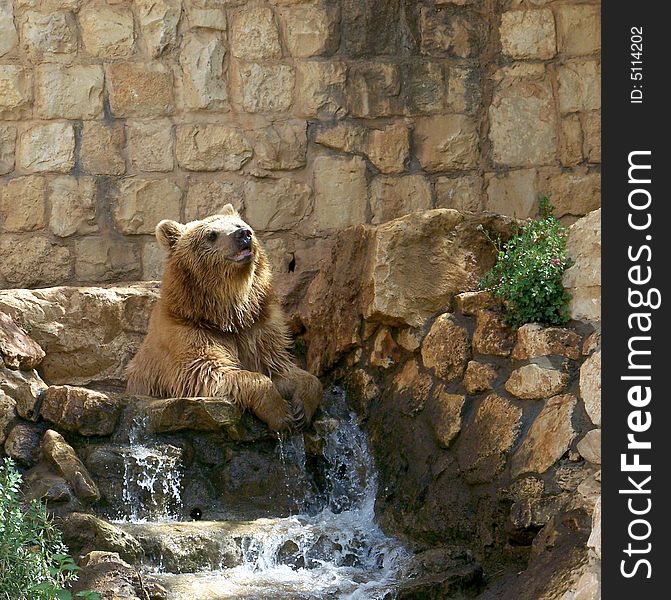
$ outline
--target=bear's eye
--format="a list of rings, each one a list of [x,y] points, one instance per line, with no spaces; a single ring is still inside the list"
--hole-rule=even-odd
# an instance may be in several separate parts
[[[217,239],[218,235],[218,232],[213,230],[212,230],[208,232],[206,237],[209,242],[213,242]]]

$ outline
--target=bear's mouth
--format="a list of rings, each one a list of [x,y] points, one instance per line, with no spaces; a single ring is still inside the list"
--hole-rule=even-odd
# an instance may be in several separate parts
[[[244,249],[228,258],[234,262],[239,263],[249,262],[252,257],[252,253],[251,249]]]

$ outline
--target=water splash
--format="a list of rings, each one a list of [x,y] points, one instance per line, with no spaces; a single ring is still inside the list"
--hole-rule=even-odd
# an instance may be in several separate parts
[[[182,508],[181,498],[183,470],[181,464],[181,450],[175,446],[157,443],[148,436],[148,418],[144,415],[135,417],[128,433],[129,445],[121,451],[124,471],[122,495],[123,503],[116,518],[122,522],[170,521],[178,519]]]
[[[374,508],[377,486],[377,479],[364,432],[358,426],[355,414],[346,412],[343,398],[331,399],[330,413],[336,417],[336,424],[327,435],[323,453],[326,460],[326,496],[321,510],[315,514],[303,513],[285,518],[259,519],[252,524],[251,531],[240,540],[242,558],[237,566],[225,568],[222,559],[221,570],[187,576],[188,582],[180,583],[180,575],[162,575],[162,581],[174,590],[183,584],[185,592],[170,597],[180,600],[196,597],[261,597],[332,598],[355,600],[371,600],[391,598],[402,570],[411,556],[398,541],[385,535],[376,522]],[[305,452],[300,435],[287,440],[279,438],[278,451],[282,463],[305,464]],[[216,594],[210,596],[208,590],[216,590]]]

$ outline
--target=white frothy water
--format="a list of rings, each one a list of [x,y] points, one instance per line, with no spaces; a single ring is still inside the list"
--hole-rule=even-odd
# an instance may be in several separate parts
[[[145,444],[147,425],[147,417],[135,417],[129,433],[129,445],[127,450],[123,452],[123,463],[124,473],[122,494],[123,504],[118,515],[118,521],[125,522],[169,521],[178,519],[181,511],[182,469],[180,461],[181,451],[176,447],[164,444],[151,443],[151,447]]]
[[[221,571],[221,592],[232,594],[269,592],[273,590],[284,593],[307,594],[313,598],[341,598],[373,600],[386,597],[394,588],[399,572],[410,556],[397,541],[384,535],[376,522],[374,510],[377,481],[364,434],[357,425],[355,416],[351,413],[327,438],[324,453],[329,465],[327,473],[327,506],[315,516],[300,515],[273,521],[259,533],[245,541],[243,564]]]
[[[411,556],[396,539],[386,537],[376,522],[374,509],[377,486],[377,478],[364,433],[358,426],[354,413],[347,414],[342,396],[330,399],[335,403],[331,408],[340,414],[326,438],[323,453],[327,464],[325,472],[326,489],[320,505],[324,507],[316,514],[308,514],[306,506],[295,501],[299,514],[284,518],[260,519],[253,522],[253,528],[239,540],[241,556],[237,566],[226,568],[224,555],[218,570],[179,575],[160,572],[161,559],[154,564],[154,573],[170,591],[169,600],[237,598],[271,599],[292,598],[368,600],[393,598],[400,572]],[[157,521],[156,506],[139,505],[134,490],[141,489],[160,506],[179,506],[181,471],[174,455],[156,461],[159,450],[141,444],[138,438],[143,423],[139,423],[130,440],[133,473],[123,494],[131,511],[127,519],[137,522]],[[291,500],[297,484],[294,472],[290,478],[287,466],[298,467],[307,480],[305,448],[302,435],[279,439],[277,450],[286,478],[286,492]],[[172,513],[168,509],[159,518],[169,518]]]

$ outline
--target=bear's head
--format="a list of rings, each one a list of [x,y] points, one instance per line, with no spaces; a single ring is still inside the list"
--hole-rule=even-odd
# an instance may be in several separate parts
[[[163,220],[156,226],[156,237],[160,245],[168,254],[162,285],[162,293],[169,311],[191,321],[213,324],[225,330],[238,330],[251,324],[259,315],[271,290],[271,276],[267,258],[260,242],[252,229],[241,217],[231,204],[227,204],[219,214],[184,224],[169,220]]]
[[[169,260],[183,263],[184,267],[195,269],[215,269],[232,275],[249,267],[261,250],[260,245],[251,227],[245,223],[231,204],[227,204],[219,214],[184,224],[169,220],[163,220],[156,226],[156,236],[160,246],[168,252]]]

